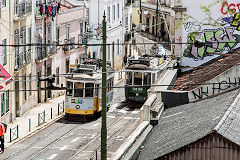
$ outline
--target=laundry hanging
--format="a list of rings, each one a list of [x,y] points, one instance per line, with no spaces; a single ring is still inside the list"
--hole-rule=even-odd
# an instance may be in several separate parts
[[[54,17],[56,16],[56,13],[59,13],[60,7],[60,1],[59,3],[55,2],[53,3],[46,5],[48,4],[41,4],[39,9],[40,13],[40,15],[44,15],[46,14],[52,17],[52,21],[54,21]]]

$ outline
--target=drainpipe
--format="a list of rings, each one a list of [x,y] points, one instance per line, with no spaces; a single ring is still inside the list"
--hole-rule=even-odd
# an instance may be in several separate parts
[[[44,49],[45,55],[43,56],[47,56],[47,48],[45,44],[46,44],[46,17],[44,17]],[[44,63],[44,75],[46,78],[47,74],[47,70],[46,61],[48,60],[45,60]],[[45,90],[45,103],[47,100],[47,90]],[[45,89],[47,86],[47,81],[45,81],[44,83],[45,85]]]

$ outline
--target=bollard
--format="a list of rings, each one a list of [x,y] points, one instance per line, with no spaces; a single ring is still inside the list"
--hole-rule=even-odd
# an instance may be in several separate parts
[[[52,106],[51,108],[51,120],[52,118]]]
[[[45,122],[45,109],[43,113],[44,115],[44,124]]]
[[[38,127],[40,123],[40,114],[38,112]]]
[[[12,129],[10,127],[10,142],[12,142],[11,135]]]
[[[31,132],[31,119],[29,119],[29,132]]]
[[[18,126],[17,124],[17,139],[19,137]]]
[[[58,116],[59,114],[59,108],[60,106],[58,102],[58,104]]]

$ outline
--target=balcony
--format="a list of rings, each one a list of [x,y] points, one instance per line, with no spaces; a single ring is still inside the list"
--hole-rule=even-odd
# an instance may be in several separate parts
[[[67,44],[63,46],[64,53],[65,52],[67,52],[71,50],[75,49],[75,37],[71,37],[73,38],[67,39],[64,40],[64,44]]]
[[[28,49],[26,56],[26,64],[30,64],[31,62],[31,49]]]
[[[22,19],[25,18],[26,14],[30,12],[29,11],[31,12],[31,5],[30,3],[26,4],[28,3],[23,3],[19,5],[15,5],[14,8],[14,20],[17,21]]]
[[[46,50],[47,52],[47,47],[46,46],[42,47],[43,46],[38,46],[37,49],[37,54],[36,61],[38,62],[42,62],[40,61],[45,60],[43,59],[47,57],[47,54]]]
[[[49,57],[56,54],[57,52],[56,43],[51,44],[53,45],[47,46],[47,56],[49,56]]]

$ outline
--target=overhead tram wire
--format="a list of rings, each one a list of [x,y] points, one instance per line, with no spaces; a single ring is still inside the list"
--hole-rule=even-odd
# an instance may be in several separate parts
[[[161,86],[166,87],[166,86],[170,87],[169,86],[173,87],[178,86],[197,86],[214,85],[218,85],[221,83],[197,83],[193,84],[185,84],[187,85],[180,84],[166,85],[162,84],[156,85],[133,85],[123,86],[119,86],[105,87],[108,88],[119,88],[134,87],[142,88],[145,87],[156,87]],[[65,90],[69,89],[67,90],[82,89],[101,89],[104,87],[90,87],[76,88],[72,89],[74,88],[59,87],[57,88],[44,88],[33,90],[34,89],[30,90],[8,90],[8,91],[14,92],[19,91],[31,91],[48,90]],[[237,82],[233,83],[222,83],[222,85],[236,85],[239,83]],[[1,90],[0,91],[1,92],[6,92],[7,90]],[[236,89],[239,89],[240,87],[240,86],[237,86]]]

